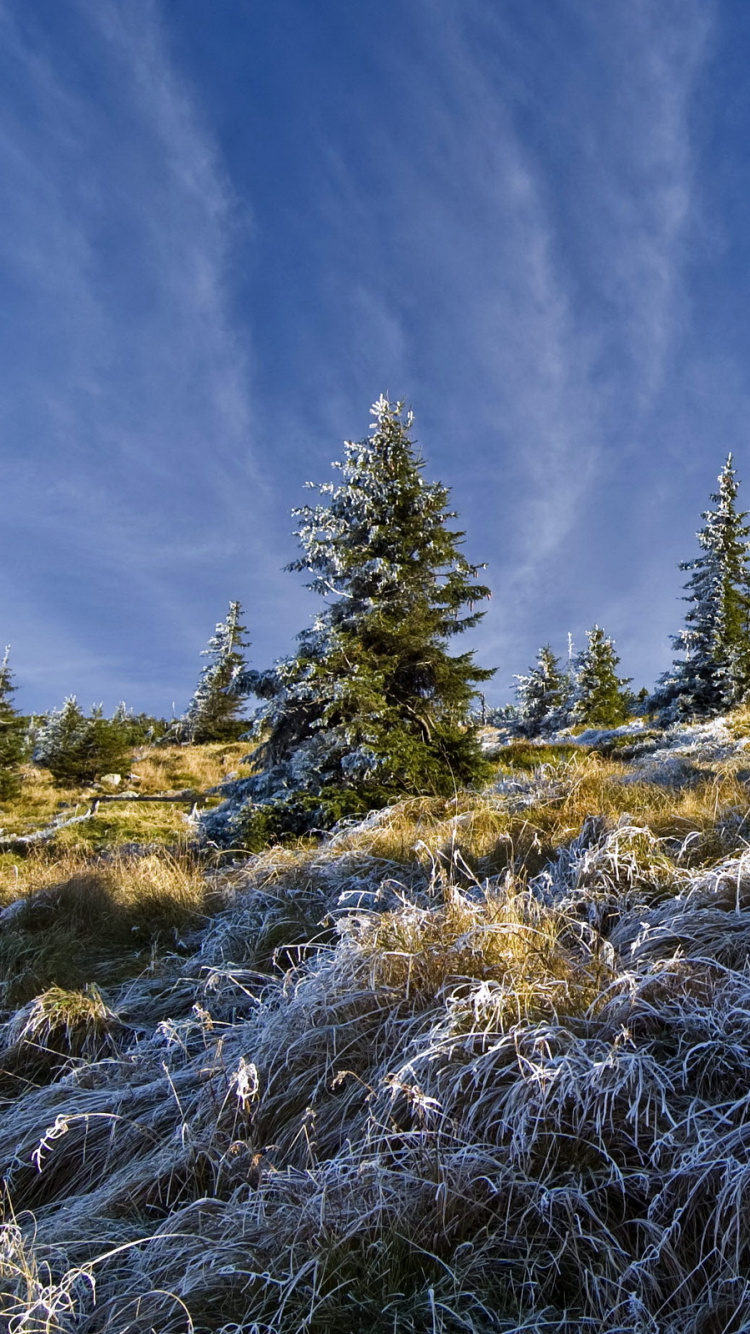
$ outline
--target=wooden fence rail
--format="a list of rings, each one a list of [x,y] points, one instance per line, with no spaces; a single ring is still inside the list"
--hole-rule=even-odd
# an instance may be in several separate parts
[[[0,830],[0,852],[9,851],[22,851],[29,847],[51,841],[60,831],[73,825],[84,822],[95,815],[100,804],[107,802],[168,802],[189,804],[194,807],[199,805],[216,792],[199,792],[192,789],[184,789],[177,792],[166,792],[155,794],[124,793],[120,794],[100,794],[93,798],[88,809],[83,813],[64,818],[58,817],[45,827],[26,835],[3,835]]]

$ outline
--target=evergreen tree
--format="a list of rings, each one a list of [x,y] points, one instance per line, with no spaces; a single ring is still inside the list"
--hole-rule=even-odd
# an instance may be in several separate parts
[[[7,646],[0,667],[0,799],[7,799],[16,794],[20,786],[20,780],[18,771],[25,747],[25,727],[24,720],[15,709],[11,701],[11,696],[15,690],[9,665],[9,649]]]
[[[718,490],[710,496],[716,507],[703,513],[704,525],[697,535],[702,554],[679,567],[689,572],[684,600],[689,603],[684,629],[672,638],[677,655],[671,669],[661,677],[650,703],[667,720],[689,715],[712,716],[745,700],[750,688],[750,574],[748,570],[748,537],[750,529],[744,522],[747,515],[737,509],[738,482],[730,453],[718,477]]]
[[[382,397],[375,405],[371,439],[345,443],[339,483],[318,487],[327,502],[295,510],[302,556],[289,567],[311,575],[308,587],[328,600],[311,627],[300,635],[298,653],[268,672],[246,672],[241,683],[265,701],[256,721],[258,774],[234,786],[229,807],[205,824],[212,836],[226,837],[221,821],[228,821],[230,836],[248,838],[247,823],[257,802],[274,803],[277,813],[265,812],[272,829],[298,829],[331,823],[343,813],[366,810],[408,793],[446,793],[483,775],[486,767],[469,714],[476,684],[493,674],[476,666],[471,652],[453,656],[448,651],[449,639],[477,623],[482,614],[474,605],[490,591],[476,582],[477,571],[458,550],[464,534],[449,527],[448,492],[443,485],[423,481],[423,465],[410,438],[411,414]]]
[[[558,658],[554,654],[550,645],[546,645],[539,649],[536,663],[530,670],[528,675],[517,675],[518,719],[518,729],[524,736],[535,737],[546,731],[553,731],[567,721],[565,707],[569,697],[571,688],[569,677],[561,668]]]
[[[249,646],[243,638],[245,627],[240,623],[241,605],[237,600],[229,603],[229,610],[225,621],[216,625],[215,631],[203,653],[210,660],[202,671],[196,689],[185,714],[178,724],[176,730],[182,739],[197,743],[235,739],[247,728],[247,721],[238,717],[245,696],[238,686],[246,667],[242,650]]]
[[[162,740],[170,730],[170,723],[165,719],[142,712],[135,714],[133,710],[128,708],[122,701],[115,709],[111,722],[119,731],[126,746],[134,747]]]
[[[129,763],[129,745],[127,731],[120,716],[108,721],[104,716],[101,706],[94,706],[90,717],[85,715],[74,695],[66,699],[61,707],[48,713],[35,728],[32,759],[35,764],[49,769],[57,782],[74,784],[91,782],[105,773],[117,770]]]
[[[615,672],[620,660],[615,651],[613,642],[597,624],[587,634],[587,646],[576,659],[574,696],[570,714],[570,721],[575,724],[582,724],[593,727],[608,728],[616,727],[627,721],[631,708],[631,697],[626,688],[631,678],[619,678]]]

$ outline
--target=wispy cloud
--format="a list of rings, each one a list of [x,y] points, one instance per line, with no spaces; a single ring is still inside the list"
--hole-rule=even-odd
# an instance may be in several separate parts
[[[273,583],[281,561],[264,521],[265,488],[254,459],[250,340],[233,308],[231,279],[252,227],[245,204],[235,198],[211,133],[191,90],[174,68],[157,6],[152,0],[81,0],[59,12],[56,32],[39,24],[33,10],[8,0],[0,8],[4,72],[0,97],[0,171],[3,216],[0,261],[5,292],[5,330],[0,332],[6,387],[0,408],[9,449],[4,478],[5,525],[16,559],[12,573],[6,569],[3,620],[14,639],[25,683],[47,677],[42,662],[68,639],[76,602],[59,596],[61,581],[83,579],[80,635],[107,621],[111,660],[105,671],[91,642],[91,669],[79,672],[77,689],[109,694],[137,663],[132,631],[162,623],[161,636],[197,647],[230,596],[237,596],[246,563],[256,563]],[[150,669],[157,682],[170,652],[162,642]],[[45,563],[38,562],[38,538],[28,530],[44,533]]]
[[[683,4],[637,0],[625,7],[586,5],[581,7],[611,85],[607,91],[608,115],[587,117],[587,169],[590,176],[584,204],[592,210],[584,230],[595,261],[591,270],[603,299],[613,306],[620,355],[625,354],[631,371],[634,397],[641,411],[646,411],[663,385],[665,371],[690,315],[686,308],[685,269],[700,222],[701,209],[693,131],[693,97],[712,45],[713,5],[709,0],[689,0]]]
[[[0,346],[7,388],[0,396],[0,424],[10,445],[0,498],[17,568],[0,569],[0,607],[29,683],[46,645],[70,663],[85,663],[84,626],[102,625],[103,657],[68,686],[98,697],[115,681],[142,679],[171,701],[177,651],[194,653],[229,596],[252,597],[259,661],[285,648],[305,618],[306,599],[279,569],[290,554],[286,510],[304,477],[320,477],[343,436],[365,434],[368,404],[382,389],[411,398],[431,474],[451,483],[473,557],[488,559],[495,600],[476,638],[486,662],[500,662],[499,691],[541,641],[611,616],[637,629],[646,675],[665,630],[637,628],[657,546],[643,527],[638,551],[627,550],[628,530],[641,516],[639,488],[625,472],[650,474],[655,430],[667,411],[687,411],[675,371],[691,327],[690,263],[702,220],[700,171],[692,124],[694,96],[711,50],[714,0],[634,0],[626,5],[585,0],[534,7],[521,0],[418,0],[411,6],[309,8],[293,0],[260,18],[252,7],[228,6],[239,33],[262,44],[263,80],[242,79],[243,101],[226,99],[238,139],[259,112],[276,136],[253,183],[253,217],[245,193],[249,176],[219,150],[208,64],[187,64],[174,39],[188,11],[151,0],[74,0],[61,11],[0,0],[0,277],[4,300]],[[264,324],[237,290],[242,264],[261,255]],[[35,507],[32,539],[24,537],[30,496]],[[76,590],[56,597],[55,578]]]
[[[551,614],[559,598],[574,621],[608,618],[632,632],[646,661],[665,631],[655,621],[650,635],[643,622],[643,581],[636,573],[647,552],[631,545],[629,555],[617,544],[620,527],[628,527],[628,510],[639,502],[633,485],[622,485],[622,515],[606,490],[625,456],[637,472],[640,452],[653,450],[653,413],[679,355],[690,314],[687,270],[701,215],[692,130],[692,98],[710,47],[712,8],[702,2],[677,6],[646,0],[618,8],[590,3],[578,5],[581,36],[587,44],[587,62],[579,62],[574,52],[560,52],[559,84],[535,82],[531,74],[523,95],[504,100],[501,80],[486,74],[488,62],[471,53],[467,56],[466,78],[482,91],[485,124],[492,125],[492,99],[505,104],[506,121],[489,132],[499,135],[515,164],[522,191],[509,193],[513,240],[496,293],[497,381],[507,412],[506,439],[524,441],[528,481],[518,489],[515,506],[524,530],[507,562],[499,600],[514,609],[499,637],[491,637],[488,646],[502,661],[503,649],[515,651],[536,624],[541,638],[561,619]],[[636,574],[623,618],[622,557]],[[598,509],[609,509],[612,531],[608,551],[605,536],[597,534]],[[598,569],[592,568],[591,554],[605,538]],[[490,25],[501,48],[500,16]],[[487,10],[481,7],[481,24],[487,30]],[[550,98],[546,111],[535,98]]]
[[[382,56],[399,118],[373,136],[358,125],[377,209],[369,214],[359,192],[360,162],[336,146],[329,151],[329,193],[352,237],[351,273],[366,271],[378,320],[358,329],[366,347],[369,330],[391,327],[434,472],[451,480],[467,525],[482,535],[471,544],[490,559],[496,599],[477,636],[487,660],[517,664],[534,639],[607,616],[606,582],[617,581],[617,534],[612,534],[612,555],[592,564],[584,536],[607,506],[616,529],[611,489],[626,456],[637,463],[690,317],[686,273],[701,213],[691,122],[694,91],[710,49],[712,5],[701,0],[678,4],[637,0],[631,5],[522,6],[424,1],[417,9],[414,44],[390,44]],[[392,361],[377,332],[369,367]],[[636,503],[635,488],[629,488],[622,509]]]

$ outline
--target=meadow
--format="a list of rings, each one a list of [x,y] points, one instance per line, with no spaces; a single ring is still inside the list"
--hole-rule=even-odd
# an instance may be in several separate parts
[[[659,731],[642,725],[535,745],[485,733],[495,772],[484,790],[411,799],[311,838],[247,855],[197,847],[187,804],[112,802],[44,845],[0,858],[0,1150],[4,1179],[0,1311],[11,1334],[183,1334],[487,1334],[491,1331],[731,1334],[750,1322],[750,802],[750,715],[740,712],[707,725]],[[144,751],[113,792],[206,791],[240,768],[240,743]],[[0,818],[5,835],[29,833],[64,811],[87,810],[95,791],[57,789],[43,771],[31,772]]]

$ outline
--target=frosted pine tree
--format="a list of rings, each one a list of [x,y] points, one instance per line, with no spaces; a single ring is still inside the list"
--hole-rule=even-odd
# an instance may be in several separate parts
[[[24,721],[12,704],[11,697],[15,690],[9,665],[9,647],[6,647],[0,667],[0,799],[7,799],[16,793],[20,785],[18,768],[23,755],[25,742],[24,733]]]
[[[229,806],[205,822],[212,837],[245,837],[265,819],[269,830],[280,832],[330,824],[343,813],[367,810],[406,793],[448,793],[486,772],[476,730],[469,717],[476,684],[493,674],[476,666],[471,652],[452,656],[448,641],[481,619],[475,604],[490,592],[476,580],[479,567],[471,565],[460,551],[463,534],[451,529],[446,487],[423,481],[423,467],[410,436],[412,416],[383,397],[373,407],[374,422],[369,440],[345,443],[343,459],[335,465],[341,480],[318,487],[325,502],[295,510],[302,556],[289,567],[309,574],[309,587],[326,601],[311,627],[300,635],[298,653],[269,672],[246,672],[242,682],[265,702],[256,720],[258,775],[235,786]],[[276,807],[258,813],[257,802]]]
[[[201,673],[197,687],[185,713],[174,729],[182,739],[197,743],[235,739],[247,725],[247,721],[239,717],[245,695],[238,686],[246,667],[243,651],[249,645],[243,638],[246,629],[241,623],[242,606],[237,600],[229,603],[229,610],[225,621],[218,624],[203,653],[209,660]]]
[[[631,678],[620,678],[615,671],[620,661],[614,647],[614,643],[599,626],[595,625],[587,634],[587,646],[578,656],[575,663],[575,675],[574,694],[570,715],[570,723],[603,728],[617,727],[627,721],[631,711],[631,702],[627,687]]]
[[[49,768],[52,772],[62,757],[80,750],[84,742],[86,726],[86,717],[75,696],[68,696],[60,707],[49,711],[34,727],[32,759],[37,766]]]
[[[550,645],[546,645],[539,649],[536,663],[529,671],[528,675],[517,675],[518,719],[518,729],[524,735],[530,737],[553,731],[566,723],[565,708],[571,689],[569,676],[561,669],[560,664]]]
[[[738,482],[730,453],[718,477],[718,490],[710,496],[716,507],[703,513],[704,525],[697,535],[702,554],[679,567],[691,573],[685,585],[685,600],[690,604],[685,616],[685,628],[672,638],[676,654],[672,668],[661,677],[650,703],[667,720],[687,715],[713,716],[745,699],[750,689],[750,575],[748,571],[748,537],[750,529],[744,522],[747,515],[737,509]]]
[[[129,746],[121,721],[116,718],[109,721],[104,715],[101,705],[93,707],[90,717],[85,714],[75,696],[69,696],[60,708],[52,710],[37,723],[33,730],[33,746],[32,759],[35,765],[49,769],[56,781],[62,783],[87,783],[110,771],[121,769],[129,763]]]

